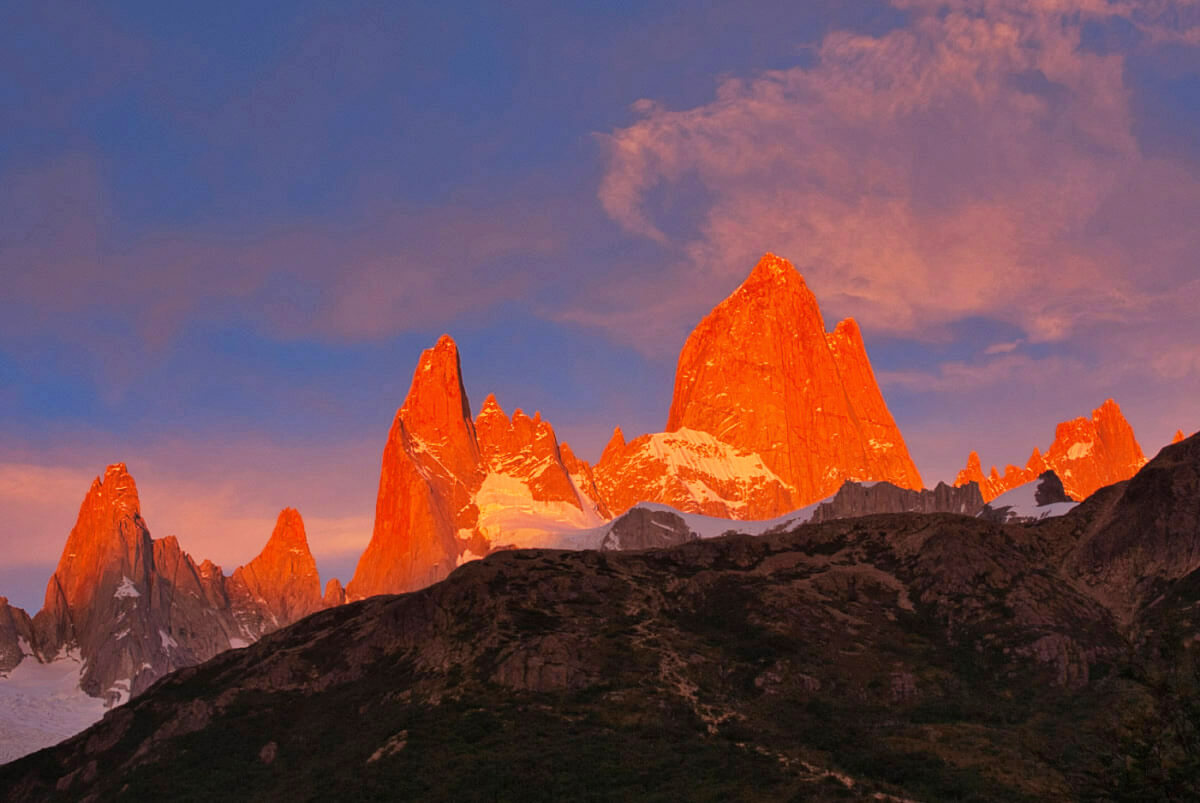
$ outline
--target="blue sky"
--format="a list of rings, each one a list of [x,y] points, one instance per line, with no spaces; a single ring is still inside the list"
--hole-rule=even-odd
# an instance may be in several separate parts
[[[875,3],[378,3],[16,4],[0,36],[0,499],[9,513],[0,530],[0,591],[33,608],[91,477],[112,461],[129,463],[154,535],[178,534],[188,551],[233,566],[252,557],[284,505],[299,506],[325,573],[345,571],[369,536],[380,449],[420,351],[446,331],[458,339],[471,400],[495,391],[504,408],[540,409],[581,455],[594,460],[615,424],[631,435],[663,427],[679,348],[690,329],[769,249],[794,261],[818,296],[830,327],[844,315],[859,320],[886,397],[927,483],[951,478],[972,447],[989,463],[1019,462],[1052,439],[1053,425],[1116,397],[1151,454],[1177,429],[1198,429],[1200,246],[1200,4],[1187,0],[1148,3],[895,0]]]

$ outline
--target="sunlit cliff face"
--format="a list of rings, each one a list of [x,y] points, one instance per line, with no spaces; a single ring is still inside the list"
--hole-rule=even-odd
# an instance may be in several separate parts
[[[985,500],[990,500],[1009,490],[1034,480],[1044,471],[1053,470],[1062,481],[1066,493],[1074,499],[1082,500],[1100,488],[1129,478],[1147,462],[1131,428],[1114,400],[1110,399],[1093,412],[1090,419],[1082,417],[1058,424],[1053,442],[1044,456],[1036,446],[1025,468],[1008,465],[1001,476],[994,465],[986,477],[983,473],[980,458],[976,452],[970,452],[966,466],[956,477],[957,486],[973,481],[979,484]],[[1182,440],[1181,430],[1173,442]]]

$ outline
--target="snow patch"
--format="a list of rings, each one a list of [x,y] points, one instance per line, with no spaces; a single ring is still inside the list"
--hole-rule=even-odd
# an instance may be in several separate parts
[[[1076,506],[1077,502],[1062,502],[1039,506],[1036,500],[1036,493],[1040,483],[1036,480],[1017,487],[993,499],[978,516],[985,515],[986,508],[1005,513],[1007,521],[1022,520],[1039,520],[1064,515]]]
[[[530,489],[520,478],[492,471],[485,478],[474,498],[479,511],[477,527],[493,545],[514,545],[520,547],[540,547],[549,545],[560,532],[598,526],[603,520],[588,504],[582,509],[566,501],[542,501],[533,499]]]
[[[229,644],[231,649],[241,649],[250,646],[250,642],[241,638],[235,637],[229,637]]]
[[[642,502],[634,508],[649,511],[670,513],[681,518],[690,531],[702,539],[715,538],[730,532],[758,536],[771,532],[789,529],[809,522],[820,504],[834,498],[829,498],[776,518],[765,520],[735,520],[683,512],[666,504]],[[542,546],[553,548],[573,550],[598,549],[610,533],[616,520],[598,527],[570,532],[559,533],[553,540],[548,539]]]
[[[1085,442],[1075,443],[1070,446],[1067,452],[1067,457],[1072,460],[1077,460],[1085,457],[1092,453],[1093,443],[1089,441]]]
[[[740,481],[764,480],[777,482],[787,487],[786,483],[766,466],[757,454],[744,452],[719,440],[709,433],[684,428],[671,432],[651,434],[643,449],[643,453],[661,463],[675,474],[681,470],[719,480]]]
[[[456,560],[456,566],[460,566],[471,561],[481,559],[487,556],[477,554],[466,548],[463,553],[460,554]]]
[[[106,694],[112,701],[112,707],[122,705],[130,699],[130,695],[131,679],[113,681],[113,685],[107,690]]]
[[[158,630],[162,647],[164,651],[173,648],[178,648],[178,643],[167,633],[163,629]]]
[[[140,597],[140,593],[136,588],[133,581],[124,575],[121,583],[114,594],[114,598],[135,598]]]

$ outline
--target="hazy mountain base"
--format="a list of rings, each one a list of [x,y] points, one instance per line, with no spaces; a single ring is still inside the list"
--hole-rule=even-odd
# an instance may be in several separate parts
[[[922,799],[1048,799],[1072,797],[1085,787],[1111,730],[1109,712],[1127,690],[1113,670],[1128,652],[1110,614],[1050,568],[1073,540],[1064,526],[1001,527],[958,516],[890,515],[804,527],[787,534],[696,542],[661,552],[613,554],[524,551],[498,554],[459,569],[445,582],[415,594],[378,598],[319,613],[258,643],[172,675],[79,737],[0,769],[6,799],[206,799],[232,793],[252,799],[392,798],[453,799],[832,799],[885,793]],[[850,786],[819,768],[845,773]]]

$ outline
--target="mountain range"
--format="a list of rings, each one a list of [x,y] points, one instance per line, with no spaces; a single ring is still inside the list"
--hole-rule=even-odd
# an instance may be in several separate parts
[[[457,345],[446,335],[420,356],[408,395],[394,417],[383,451],[373,534],[345,588],[334,578],[322,589],[299,512],[285,508],[260,555],[228,576],[211,561],[196,562],[173,537],[154,540],[141,516],[136,484],[123,464],[113,464],[89,489],[46,592],[42,610],[32,617],[0,597],[0,676],[25,663],[74,666],[81,691],[112,706],[129,702],[164,675],[252,643],[319,611],[380,595],[419,591],[447,578],[465,563],[508,549],[549,548],[624,550],[675,546],[735,531],[763,536],[794,531],[797,526],[873,514],[950,513],[1002,522],[1061,515],[1103,486],[1129,479],[1147,462],[1131,428],[1111,399],[1086,418],[1062,423],[1044,457],[1036,448],[1027,466],[984,475],[976,452],[954,484],[926,490],[876,382],[858,325],[848,318],[828,332],[813,294],[789,262],[768,253],[737,290],[701,321],[683,346],[665,430],[627,440],[619,427],[594,466],[576,456],[539,413],[505,412],[491,395],[474,415],[464,387]]]
[[[1194,799],[1200,792],[1200,764],[1189,746],[1200,721],[1184,659],[1200,601],[1200,435],[1166,447],[1131,479],[1106,487],[1063,515],[1024,525],[946,513],[890,513],[738,534],[640,551],[503,550],[458,568],[445,580],[415,593],[377,596],[319,612],[254,644],[172,674],[73,739],[0,768],[4,799],[210,799],[231,794],[265,800],[358,798],[549,800],[556,799],[911,800]]]

